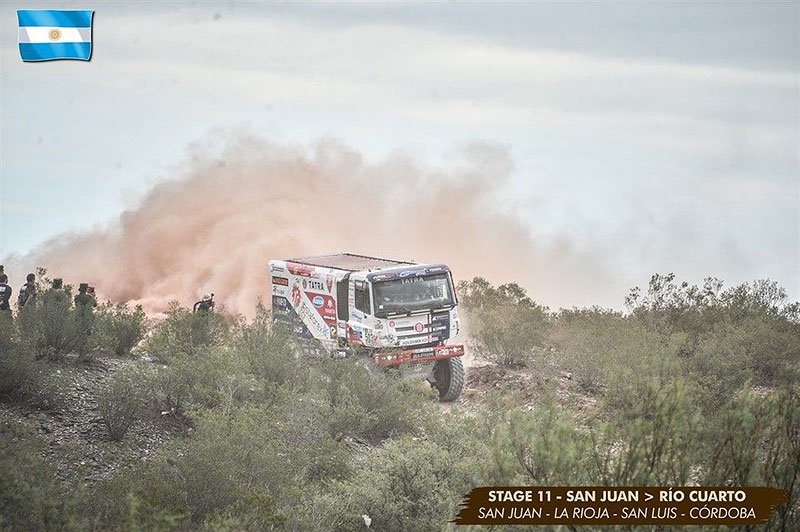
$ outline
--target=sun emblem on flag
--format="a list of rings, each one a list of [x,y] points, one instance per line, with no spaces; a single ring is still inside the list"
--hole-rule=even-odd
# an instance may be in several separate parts
[[[58,41],[61,37],[61,32],[58,28],[54,28],[49,31],[49,37],[51,41]]]

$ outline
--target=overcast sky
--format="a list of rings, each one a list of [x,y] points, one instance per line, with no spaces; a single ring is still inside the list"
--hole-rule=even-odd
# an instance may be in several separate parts
[[[516,167],[504,208],[516,210],[542,242],[574,247],[618,274],[623,286],[645,285],[651,273],[672,271],[694,283],[711,274],[733,283],[766,277],[780,281],[796,300],[800,294],[800,16],[797,2],[719,3],[590,3],[378,5],[374,4],[180,3],[3,2],[0,59],[2,109],[0,257],[29,251],[49,237],[108,223],[181,162],[188,146],[214,128],[246,126],[271,140],[311,144],[321,138],[334,138],[376,160],[399,150],[441,167],[466,143],[484,141],[507,148]],[[92,62],[22,63],[18,54],[16,8],[95,9]],[[624,294],[615,299],[556,303],[619,305]]]

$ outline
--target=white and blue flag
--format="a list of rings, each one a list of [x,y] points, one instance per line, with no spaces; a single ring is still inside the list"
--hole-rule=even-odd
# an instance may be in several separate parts
[[[92,22],[93,10],[18,10],[19,36],[19,44],[20,54],[23,61],[42,61],[64,59],[90,60],[92,51]]]

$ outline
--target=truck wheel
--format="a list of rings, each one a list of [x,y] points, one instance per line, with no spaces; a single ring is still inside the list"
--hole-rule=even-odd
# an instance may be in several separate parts
[[[433,371],[434,380],[433,385],[439,393],[439,399],[443,402],[450,402],[455,400],[460,394],[463,388],[464,380],[464,369],[461,357],[454,357],[437,361],[434,366]]]

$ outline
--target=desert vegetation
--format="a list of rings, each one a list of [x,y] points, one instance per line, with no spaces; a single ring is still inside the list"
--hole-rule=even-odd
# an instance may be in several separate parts
[[[372,371],[352,359],[307,358],[298,352],[288,331],[272,326],[269,310],[260,305],[254,319],[193,314],[175,303],[160,322],[150,324],[140,309],[108,304],[97,307],[91,337],[82,337],[75,310],[58,295],[43,289],[35,304],[3,319],[0,337],[0,529],[111,530],[422,530],[447,530],[466,491],[479,485],[761,485],[788,489],[790,497],[768,524],[770,530],[800,530],[800,309],[778,285],[765,280],[728,288],[714,278],[697,287],[677,280],[671,275],[654,275],[647,287],[629,292],[624,312],[598,308],[549,310],[516,284],[494,285],[480,278],[458,284],[460,306],[470,330],[469,348],[477,363],[468,370],[467,388],[459,403],[443,408],[427,384]],[[55,474],[59,461],[74,459],[28,421],[33,416],[63,416],[76,407],[65,402],[59,375],[73,367],[92,368],[108,358],[124,365],[104,378],[96,391],[96,416],[109,450],[136,444],[132,435],[169,428],[172,434],[143,459],[129,461],[103,477],[89,481],[79,474]]]

